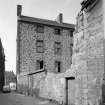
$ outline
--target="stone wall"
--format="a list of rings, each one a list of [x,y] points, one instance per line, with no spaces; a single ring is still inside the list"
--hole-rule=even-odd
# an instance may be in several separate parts
[[[27,95],[29,94],[29,79],[26,75],[22,74],[21,75],[17,75],[17,91],[20,93]]]
[[[39,93],[44,95],[45,93],[50,95],[54,100],[55,98],[53,97],[57,96],[57,95],[56,91],[51,93],[48,92],[53,90],[49,89],[45,91],[49,91],[47,92],[43,91],[43,88],[41,88],[43,83],[48,87],[50,82],[49,78],[49,74],[46,78],[45,73],[45,72],[33,74],[28,76],[27,74],[33,72],[37,71],[37,60],[43,60],[44,62],[44,67],[47,71],[48,73],[55,72],[55,61],[61,61],[61,72],[65,72],[66,70],[66,69],[70,68],[71,64],[71,48],[70,44],[73,43],[73,39],[70,36],[70,29],[65,29],[67,28],[62,29],[61,35],[55,35],[54,32],[54,28],[56,27],[50,26],[52,27],[44,25],[44,33],[38,33],[36,32],[36,28],[37,24],[33,23],[19,22],[19,32],[18,36],[20,40],[18,40],[18,42],[20,46],[18,53],[19,53],[19,61],[20,69],[19,67],[20,74],[18,74],[18,88],[19,92],[21,90],[23,91],[25,87],[26,89],[25,94],[30,94],[34,95],[39,96]],[[44,53],[36,53],[36,42],[37,38],[39,40],[44,40]],[[57,56],[57,55],[54,54],[54,42],[56,41],[61,42],[62,44],[62,54]],[[52,80],[53,82],[56,81],[53,77],[55,76],[52,76]],[[60,96],[58,96],[57,100],[60,99]],[[47,98],[49,98],[49,95],[45,96]],[[56,83],[56,85],[58,84],[59,87],[60,81],[59,83]],[[54,85],[53,87],[54,89],[55,84],[52,84]],[[46,84],[47,82],[48,80],[48,84]],[[61,99],[61,100],[65,100],[63,99]],[[24,75],[25,73],[25,77]],[[21,88],[23,89],[20,89]]]
[[[66,82],[65,77],[64,79],[61,75],[60,77],[60,74],[48,73],[46,76],[45,72],[41,72],[39,73],[27,76],[24,74],[18,75],[18,92],[26,95],[32,95],[34,96],[43,98],[48,99],[55,101],[56,101],[61,104],[65,104],[66,102],[65,97],[66,99]],[[62,74],[64,75],[63,72]]]
[[[78,16],[79,22],[77,19],[79,26],[80,27],[76,26],[78,27],[75,34],[74,35],[74,47],[73,61],[72,61],[74,66],[75,65],[77,66],[76,71],[77,78],[76,79],[76,88],[77,86],[76,99],[75,104],[79,105],[83,104],[84,105],[99,105],[102,100],[102,86],[104,70],[104,46],[103,39],[104,41],[103,17],[102,0],[99,0],[95,6],[89,11],[87,12],[83,11],[82,10]]]
[[[48,72],[55,72],[55,61],[61,61],[62,65],[61,72],[63,72],[67,69],[70,68],[71,62],[71,54],[70,43],[72,43],[72,38],[70,36],[70,30],[65,28],[66,29],[62,29],[61,35],[55,35],[54,32],[54,27],[49,27],[45,25],[44,28],[44,33],[37,33],[36,30],[36,25],[38,24],[32,24],[21,22],[20,21],[19,31],[19,35],[20,39],[19,44],[20,42],[20,71],[22,72],[35,71],[36,69],[36,61],[39,60],[44,60],[44,68],[48,70]],[[36,42],[37,38],[39,40],[44,40],[44,53],[36,53]],[[62,46],[62,54],[60,55],[55,55],[54,52],[54,42],[56,41],[61,42]]]
[[[18,90],[23,93],[25,94],[29,94],[42,97],[49,99],[55,100],[60,102],[61,103],[65,103],[65,80],[64,78],[60,79],[56,79],[55,76],[58,74],[53,74],[55,71],[55,61],[61,61],[62,65],[61,72],[65,72],[71,65],[71,43],[73,43],[73,39],[70,36],[70,30],[65,28],[64,29],[60,28],[62,29],[61,35],[55,35],[54,32],[54,28],[56,27],[50,26],[52,27],[44,25],[44,33],[38,33],[36,32],[36,28],[37,24],[33,23],[19,22],[19,34],[18,36],[20,40],[19,41],[20,46],[19,55],[20,60],[19,63],[20,70],[20,74],[18,74]],[[36,73],[31,75],[26,75],[29,73],[38,71],[37,70],[36,60],[44,60],[44,67],[47,71],[48,73],[46,76],[45,72]],[[44,53],[36,53],[36,41],[37,39],[42,40],[44,40]],[[57,56],[57,55],[54,54],[54,42],[56,41],[61,42],[62,44],[62,54]],[[22,91],[25,90],[24,92]]]
[[[65,94],[66,90],[65,92],[66,83],[65,78],[57,78],[58,74],[48,73],[45,79],[40,82],[40,92],[39,96],[45,98],[53,100],[55,100],[61,104],[64,104],[66,100],[65,101],[66,93]]]
[[[30,83],[29,81],[30,85],[30,90],[32,90],[32,91],[31,95],[35,95],[35,96],[39,97],[39,96],[41,89],[41,84],[42,86],[42,90],[43,88],[43,82],[44,82],[46,77],[45,72],[39,72],[41,73],[34,74],[30,76]],[[44,90],[44,92],[45,92],[45,91]]]

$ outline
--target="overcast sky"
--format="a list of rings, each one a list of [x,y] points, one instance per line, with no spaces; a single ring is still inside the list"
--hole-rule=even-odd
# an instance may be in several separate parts
[[[9,70],[14,70],[12,71],[16,72],[16,45],[17,27],[17,4],[19,4],[23,5],[22,10],[22,14],[28,16],[42,18],[53,20],[55,20],[57,16],[59,13],[63,13],[63,21],[68,23],[72,23],[75,24],[77,15],[80,10],[81,6],[80,4],[82,0],[0,0],[0,37],[2,41],[5,53],[6,59],[6,70],[11,71]]]

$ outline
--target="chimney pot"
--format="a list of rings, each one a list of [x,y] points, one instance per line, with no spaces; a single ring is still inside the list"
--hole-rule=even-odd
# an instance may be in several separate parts
[[[59,23],[63,23],[63,14],[61,12],[57,17],[57,22]]]

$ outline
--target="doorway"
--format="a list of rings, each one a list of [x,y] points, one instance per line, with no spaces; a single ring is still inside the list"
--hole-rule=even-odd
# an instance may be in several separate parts
[[[75,77],[67,77],[66,80],[66,105],[71,105],[75,104],[75,85],[74,80],[75,82]]]

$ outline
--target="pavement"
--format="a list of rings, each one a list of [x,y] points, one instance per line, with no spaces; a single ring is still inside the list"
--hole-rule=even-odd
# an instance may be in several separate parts
[[[21,94],[19,94],[15,92],[12,92],[8,93],[0,93],[0,105],[59,105],[57,103],[49,101],[50,100],[47,100],[39,98],[29,96],[25,96]]]

